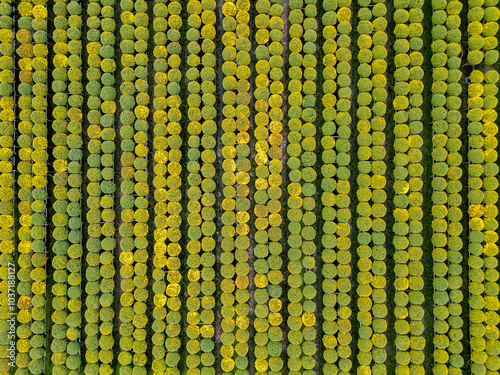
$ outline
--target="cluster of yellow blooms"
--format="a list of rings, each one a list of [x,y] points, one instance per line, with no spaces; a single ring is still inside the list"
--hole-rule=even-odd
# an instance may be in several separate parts
[[[394,57],[395,98],[393,102],[395,127],[394,132],[395,137],[394,144],[395,156],[394,209],[393,242],[395,249],[394,258],[395,264],[394,299],[395,303],[394,314],[396,319],[395,328],[396,365],[398,373],[420,375],[425,374],[423,350],[426,342],[423,336],[424,328],[423,322],[424,312],[422,305],[424,301],[423,288],[422,237],[423,171],[421,146],[423,145],[422,98],[424,72],[422,68],[423,56],[420,51],[423,47],[422,35],[423,1],[407,1],[401,0],[395,2],[394,19],[396,23],[395,33],[396,39],[393,47],[396,53]]]
[[[272,5],[268,0],[259,0],[256,4],[257,16],[255,20],[256,27],[255,38],[258,45],[255,49],[257,61],[254,95],[255,121],[254,135],[256,140],[255,145],[256,178],[255,183],[255,242],[253,267],[255,271],[255,299],[256,303],[254,325],[256,333],[254,338],[256,359],[255,368],[258,374],[279,374],[283,367],[283,360],[281,359],[283,334],[280,326],[283,320],[281,313],[282,305],[281,301],[283,276],[281,272],[282,263],[281,228],[282,220],[281,211],[282,181],[281,174],[283,167],[281,160],[282,154],[280,147],[283,141],[281,133],[283,129],[282,121],[284,116],[281,108],[283,104],[283,85],[281,81],[283,77],[282,41],[283,37],[283,25],[281,0],[274,0]]]
[[[216,261],[215,255],[216,243],[216,181],[216,139],[217,135],[215,82],[216,72],[215,42],[216,28],[215,1],[190,0],[187,4],[189,30],[186,35],[189,41],[187,62],[189,67],[186,74],[189,81],[187,86],[189,94],[187,101],[189,106],[188,112],[189,122],[186,128],[189,134],[187,155],[189,160],[187,165],[189,186],[187,193],[189,199],[187,220],[189,227],[186,259],[188,280],[186,305],[187,309],[187,353],[186,364],[188,368],[187,375],[216,374],[215,353],[216,273],[214,268]],[[201,61],[203,68],[199,67]]]
[[[82,62],[81,58],[82,46],[80,27],[82,23],[82,8],[77,1],[58,0],[53,5],[55,31],[52,36],[55,43],[53,47],[54,54],[52,75],[53,79],[52,87],[54,94],[51,99],[53,106],[52,115],[54,119],[52,126],[55,133],[52,138],[54,163],[53,188],[54,198],[58,201],[53,206],[55,213],[52,218],[53,227],[52,236],[55,241],[51,248],[52,266],[54,270],[52,290],[53,297],[52,306],[54,310],[51,319],[54,324],[51,329],[51,335],[54,340],[50,348],[52,352],[51,360],[54,364],[54,373],[65,373],[69,371],[80,371],[81,361],[81,346],[79,342],[82,320],[81,286],[82,256],[83,251],[82,238],[82,208],[81,201],[83,145],[82,134],[82,107],[84,99],[82,93]]]
[[[350,305],[352,296],[350,239],[351,229],[349,222],[352,216],[349,209],[350,201],[350,184],[349,180],[351,173],[349,166],[351,159],[350,151],[351,147],[350,142],[352,119],[350,114],[352,97],[351,82],[351,62],[352,56],[349,50],[351,46],[351,0],[344,0],[337,3],[323,0],[324,14],[322,18],[324,43],[323,48],[324,55],[323,62],[323,119],[321,144],[323,148],[321,171],[322,175],[321,186],[323,190],[321,200],[323,205],[322,216],[324,223],[322,228],[323,262],[322,272],[324,279],[322,286],[323,292],[323,304],[322,313],[324,321],[322,328],[324,334],[322,339],[324,363],[323,372],[331,374],[336,373],[348,375],[352,369],[351,332],[352,327],[350,319],[352,315]]]
[[[223,61],[222,66],[224,93],[223,98],[222,143],[223,169],[222,182],[224,186],[223,191],[222,237],[221,272],[223,279],[221,283],[221,300],[222,328],[220,353],[222,357],[221,365],[222,371],[243,375],[248,366],[249,336],[249,266],[248,262],[250,241],[249,211],[251,204],[249,197],[250,167],[250,135],[248,131],[250,124],[250,68],[251,56],[249,0],[225,0],[222,9],[223,17],[222,24],[224,31],[222,38],[223,49],[222,53]]]
[[[9,316],[9,305],[13,306],[13,296],[15,281],[15,276],[12,271],[15,267],[15,250],[14,205],[14,180],[15,170],[14,143],[15,125],[14,100],[13,96],[14,88],[15,50],[13,46],[14,36],[14,17],[13,0],[0,2],[0,12],[4,25],[0,30],[0,156],[0,292],[0,335],[7,338],[10,327],[4,323]],[[5,355],[0,357],[0,374],[6,374],[10,371],[8,355],[9,343],[5,341],[0,344],[0,349]]]
[[[288,367],[291,375],[304,374],[309,375],[315,373],[317,348],[316,343],[317,337],[316,302],[317,288],[316,257],[317,253],[316,232],[316,183],[317,173],[315,169],[316,159],[316,100],[317,32],[318,26],[316,18],[317,12],[316,1],[306,0],[305,5],[300,1],[291,2],[289,15],[290,29],[288,87],[289,120],[288,125],[289,130],[288,139],[289,194],[287,215],[289,220],[288,227],[288,269],[290,273],[287,280],[289,288],[288,297],[289,303],[287,307],[289,315],[287,323],[290,330],[288,334]]]
[[[462,185],[460,181],[463,172],[461,168],[462,158],[459,152],[462,145],[460,138],[462,130],[460,125],[461,117],[460,109],[461,105],[461,70],[460,19],[459,14],[463,6],[459,1],[433,0],[432,3],[435,13],[432,32],[433,40],[431,47],[433,54],[431,60],[433,66],[432,105],[432,121],[433,131],[432,144],[433,176],[432,213],[434,276],[433,282],[434,290],[433,302],[435,319],[434,324],[434,374],[440,374],[445,372],[451,375],[461,374],[464,361],[462,354],[463,323],[461,303],[464,297],[461,290],[462,282],[462,244],[461,234],[463,230],[460,220],[463,214],[460,207],[462,200],[461,195]]]
[[[498,59],[498,51],[493,50],[498,44],[494,29],[498,32],[499,10],[495,6],[498,2],[469,0],[468,21],[469,61],[474,68],[469,77],[470,83],[468,87],[468,143],[469,147],[467,155],[468,167],[467,171],[469,191],[468,197],[469,241],[468,249],[469,281],[468,285],[469,297],[469,316],[471,360],[471,372],[479,374],[495,374],[500,370],[500,333],[498,327],[500,320],[498,257],[499,250],[498,221],[498,176],[499,172],[497,147],[498,122],[498,90],[499,74],[492,66]]]
[[[500,13],[497,0],[431,0],[427,12],[424,0],[357,0],[217,0],[0,0],[0,347],[0,375],[11,373],[13,361],[18,374],[52,374],[121,375],[214,375],[218,372],[237,375],[376,374],[423,375],[428,367],[436,375],[497,374],[500,370],[498,95],[498,36]],[[433,134],[424,143],[424,119],[429,116]],[[430,202],[424,202],[425,169],[433,178],[428,183]],[[430,210],[429,238],[424,238],[425,206]],[[424,38],[432,37],[428,62],[424,57]],[[430,63],[432,83],[425,87],[425,65]],[[8,355],[10,333],[15,333],[15,354]],[[432,259],[423,257],[427,245],[432,246]],[[9,313],[17,319],[15,326],[8,322]],[[426,316],[434,318],[429,327],[424,326]],[[433,28],[424,31],[425,16]],[[433,110],[422,113],[428,102]]]
[[[147,362],[146,326],[148,319],[146,314],[148,295],[146,288],[149,282],[147,277],[148,241],[146,237],[148,233],[149,206],[148,173],[147,174],[149,96],[148,91],[148,60],[147,53],[149,34],[148,28],[149,20],[147,13],[149,4],[144,0],[121,1],[121,22],[120,33],[123,39],[120,44],[122,69],[120,71],[121,78],[120,115],[121,157],[120,155],[122,181],[120,187],[121,222],[119,228],[120,236],[119,251],[121,283],[119,325],[121,351],[118,357],[119,362],[122,366],[121,371],[126,374],[146,374],[145,366]]]
[[[86,373],[109,375],[113,372],[114,348],[115,343],[113,335],[115,316],[114,303],[115,277],[114,254],[117,244],[115,237],[116,228],[115,197],[116,190],[114,160],[116,131],[115,132],[116,93],[114,88],[116,65],[114,58],[115,33],[114,0],[92,0],[87,5],[87,62],[86,77],[88,81],[86,88],[88,96],[86,117],[88,124],[86,129],[89,140],[87,146],[88,155],[87,159],[88,167],[86,174],[88,180],[86,205],[88,209],[86,214],[88,239],[86,243],[86,293],[85,330],[86,334],[85,345]]]
[[[178,365],[180,358],[181,341],[179,337],[181,330],[181,301],[180,296],[181,288],[180,257],[182,248],[179,243],[181,236],[181,173],[182,169],[181,160],[181,104],[180,91],[181,73],[180,69],[181,61],[180,29],[182,25],[181,10],[181,2],[161,0],[155,4],[153,10],[155,17],[154,23],[155,35],[154,57],[155,83],[153,104],[155,111],[153,116],[154,128],[154,169],[155,227],[154,236],[155,242],[153,263],[155,268],[153,272],[154,283],[153,288],[154,293],[153,328],[155,332],[153,336],[153,371],[158,372],[166,372],[170,374],[179,374]]]
[[[359,106],[357,110],[357,129],[359,133],[356,141],[358,145],[358,173],[357,181],[358,188],[356,192],[359,202],[357,208],[358,217],[356,223],[358,230],[358,270],[357,305],[359,309],[357,319],[360,325],[357,345],[359,350],[357,358],[360,365],[358,372],[364,373],[385,374],[387,336],[386,275],[386,240],[385,236],[387,208],[385,203],[387,199],[386,189],[386,152],[385,143],[387,83],[386,77],[387,57],[386,45],[388,38],[385,32],[387,25],[387,9],[385,3],[379,0],[358,0],[359,5],[357,30],[359,34],[358,43],[359,50],[357,58],[359,63],[358,69],[359,79],[357,84],[359,91],[357,102]]]
[[[47,162],[48,158],[47,121],[46,113],[48,88],[47,83],[47,10],[45,1],[20,1],[18,9],[19,14],[16,38],[20,44],[17,50],[19,74],[19,118],[17,143],[19,147],[19,162],[17,168],[19,175],[18,183],[19,187],[18,196],[19,223],[18,266],[17,276],[19,281],[17,289],[19,296],[17,303],[19,311],[17,317],[19,323],[17,347],[18,351],[16,364],[18,368],[27,369],[36,375],[44,371],[45,338],[47,331],[45,319],[46,289],[46,247],[45,243],[47,218],[46,201],[48,196],[47,189]]]

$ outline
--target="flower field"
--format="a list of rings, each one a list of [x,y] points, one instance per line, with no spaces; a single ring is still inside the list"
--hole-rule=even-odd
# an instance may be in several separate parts
[[[500,64],[498,0],[162,0],[0,0],[0,375],[316,375],[494,375],[500,373],[499,159],[498,128]]]

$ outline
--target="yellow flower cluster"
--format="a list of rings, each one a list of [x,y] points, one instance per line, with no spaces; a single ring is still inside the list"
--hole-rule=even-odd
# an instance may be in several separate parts
[[[156,215],[154,237],[156,242],[154,248],[155,254],[153,262],[155,268],[153,272],[154,284],[153,289],[155,293],[153,314],[154,320],[153,327],[155,332],[153,336],[153,371],[160,373],[180,374],[179,368],[181,341],[179,337],[181,330],[181,303],[180,294],[181,290],[180,255],[182,250],[179,242],[181,238],[181,177],[182,167],[180,163],[182,154],[180,149],[182,142],[181,138],[180,83],[182,78],[180,69],[181,61],[180,29],[182,25],[182,7],[179,1],[157,1],[153,9],[155,17],[155,43],[154,52],[155,86],[153,103],[155,110],[153,117],[155,138],[154,143],[154,161],[155,211]]]
[[[56,27],[53,33],[54,45],[53,69],[52,73],[54,94],[51,99],[53,106],[52,114],[53,118],[52,127],[55,133],[52,139],[54,146],[52,153],[54,158],[53,193],[58,205],[54,204],[55,215],[51,218],[54,228],[51,235],[55,241],[51,249],[52,263],[54,270],[52,291],[53,297],[52,302],[53,312],[51,318],[54,323],[51,336],[59,343],[51,346],[52,353],[51,360],[54,365],[54,372],[79,371],[81,363],[80,345],[77,341],[81,335],[80,326],[82,322],[81,309],[81,291],[82,222],[81,191],[82,179],[81,175],[83,154],[81,148],[83,144],[82,137],[82,61],[80,56],[82,48],[81,33],[73,31],[81,27],[81,20],[82,7],[75,1],[59,0],[54,3],[53,11],[56,16],[54,23]]]
[[[359,62],[358,73],[360,77],[358,83],[359,92],[357,100],[359,106],[357,110],[358,150],[358,189],[356,193],[359,201],[357,211],[359,216],[356,222],[358,230],[358,274],[357,303],[359,310],[357,319],[360,324],[358,345],[359,351],[357,357],[360,364],[359,373],[384,373],[387,356],[386,350],[387,338],[386,273],[386,240],[385,236],[387,211],[385,203],[387,199],[386,190],[386,151],[385,144],[387,81],[385,76],[387,51],[386,49],[387,37],[385,30],[387,26],[387,9],[384,1],[374,0],[370,1],[358,0],[359,5],[357,30],[359,34],[357,42],[360,49],[357,58]]]
[[[393,47],[395,51],[394,62],[395,68],[395,98],[393,102],[395,127],[394,132],[395,137],[394,146],[395,152],[394,213],[393,237],[395,266],[394,297],[395,305],[394,314],[396,318],[395,326],[396,368],[401,373],[420,375],[426,373],[423,365],[425,357],[423,351],[426,342],[423,336],[424,328],[423,322],[424,312],[422,305],[424,301],[423,288],[422,237],[423,171],[421,148],[423,144],[422,101],[423,79],[424,73],[422,68],[423,58],[421,51],[423,44],[421,37],[423,30],[422,24],[423,14],[423,1],[395,2],[396,40]]]
[[[19,227],[18,232],[19,241],[17,250],[20,260],[28,258],[28,262],[19,262],[19,269],[20,281],[18,285],[19,300],[17,304],[19,328],[22,333],[19,352],[16,358],[16,364],[19,368],[26,369],[30,362],[29,353],[31,348],[30,341],[32,335],[31,314],[32,301],[30,280],[31,264],[30,259],[33,241],[31,235],[33,210],[32,205],[33,178],[32,171],[33,161],[32,157],[33,151],[33,123],[31,119],[32,109],[33,63],[33,36],[31,31],[32,13],[33,4],[29,1],[21,1],[19,5],[19,18],[17,26],[16,37],[20,44],[17,49],[19,76],[19,116],[17,144],[19,148],[19,161],[17,165],[18,178],[17,182],[19,187],[18,194]],[[38,326],[38,332],[45,332],[45,327]]]
[[[471,83],[468,89],[469,117],[468,136],[469,145],[468,158],[468,183],[470,188],[468,196],[469,236],[469,304],[470,308],[469,313],[471,337],[470,341],[472,365],[471,369],[474,373],[499,371],[500,367],[498,342],[499,338],[498,324],[500,317],[498,312],[500,308],[498,296],[498,239],[498,192],[498,177],[499,168],[497,164],[498,157],[496,152],[498,127],[495,122],[498,116],[494,96],[498,91],[497,87],[499,76],[497,71],[489,70],[485,73],[476,68],[469,77]]]
[[[497,148],[498,120],[497,101],[499,76],[498,72],[489,65],[493,51],[488,45],[497,45],[497,40],[488,30],[488,23],[484,24],[484,18],[492,21],[487,12],[493,8],[484,8],[469,0],[468,18],[469,62],[476,64],[469,77],[470,83],[468,87],[468,140],[469,148],[467,156],[468,166],[468,181],[469,257],[468,261],[469,269],[469,322],[470,326],[471,373],[494,373],[500,371],[500,348],[499,343],[500,333],[498,327],[500,316],[498,269],[499,238],[498,233],[498,176],[499,172]],[[479,66],[485,53],[485,65]],[[477,27],[477,23],[483,23],[482,27]],[[475,53],[479,58],[474,62]],[[478,48],[471,48],[474,43]]]
[[[433,282],[434,290],[434,350],[434,374],[445,372],[451,375],[461,374],[464,363],[462,340],[463,336],[462,301],[464,297],[461,288],[463,281],[461,276],[463,256],[461,252],[463,245],[461,237],[463,230],[461,220],[463,213],[460,207],[462,203],[461,192],[463,187],[460,179],[463,172],[461,167],[462,159],[460,152],[462,145],[460,138],[462,130],[460,124],[462,117],[460,112],[461,102],[461,70],[460,19],[459,15],[463,4],[455,0],[446,1],[432,0],[435,13],[445,15],[445,17],[433,17],[433,41],[431,46],[433,53],[431,60],[433,67],[432,104],[433,135],[432,140],[433,178],[432,213],[434,276]]]
[[[19,231],[18,260],[19,268],[17,276],[20,281],[17,290],[20,296],[17,302],[19,310],[17,318],[20,325],[18,329],[18,352],[16,364],[20,368],[25,369],[29,368],[32,373],[41,373],[44,368],[43,356],[37,354],[43,353],[46,331],[45,318],[46,270],[45,272],[46,254],[45,239],[46,235],[47,165],[48,156],[47,125],[47,61],[47,10],[44,1],[39,1],[35,4],[29,1],[22,1],[19,5],[19,13],[17,39],[21,44],[17,50],[19,58],[19,78],[21,82],[19,86],[19,133],[18,141],[20,161],[18,165],[19,179],[19,209],[21,227]]]
[[[122,68],[120,72],[122,82],[120,99],[121,171],[121,222],[119,230],[121,236],[119,257],[120,261],[121,288],[120,329],[120,353],[118,357],[122,370],[133,374],[142,372],[147,362],[146,326],[147,322],[148,279],[147,275],[148,245],[147,241],[149,213],[147,160],[148,148],[148,120],[149,110],[147,41],[149,37],[148,27],[149,19],[147,14],[148,6],[146,0],[121,1],[121,22],[120,33],[123,38],[120,44]]]
[[[221,310],[223,321],[221,339],[222,344],[220,352],[222,358],[221,367],[223,372],[231,372],[235,369],[246,369],[249,364],[247,354],[249,350],[249,290],[249,277],[248,250],[250,243],[249,210],[251,203],[248,197],[250,191],[249,187],[251,162],[248,157],[250,153],[249,141],[250,91],[250,68],[251,56],[249,0],[225,0],[222,7],[224,32],[222,36],[223,50],[223,61],[222,65],[224,93],[223,100],[222,142],[223,170],[222,181],[224,185],[222,207],[224,211],[222,215],[221,272],[223,279],[221,285]]]
[[[189,118],[188,131],[188,187],[187,193],[189,200],[187,221],[189,225],[187,251],[188,280],[186,305],[188,310],[187,319],[187,353],[186,364],[188,368],[187,375],[207,374],[214,373],[217,366],[215,362],[215,337],[216,273],[214,268],[216,261],[215,253],[216,243],[216,211],[215,207],[216,149],[217,125],[215,121],[217,113],[215,107],[216,98],[215,93],[216,60],[215,55],[216,16],[215,11],[216,5],[215,1],[190,0],[187,4],[189,30],[187,36],[189,42],[187,63],[189,67],[186,75],[188,79],[188,114]],[[203,60],[203,68],[198,67]]]
[[[281,272],[282,263],[281,228],[282,220],[281,211],[282,182],[281,173],[283,169],[281,148],[282,141],[283,119],[282,104],[283,85],[281,81],[283,77],[282,41],[283,37],[283,25],[281,0],[274,0],[272,5],[268,0],[260,0],[255,4],[258,14],[255,20],[256,27],[255,38],[258,44],[255,50],[257,59],[255,87],[254,91],[255,99],[255,150],[256,174],[254,199],[255,203],[255,240],[257,244],[254,249],[255,291],[255,299],[256,303],[254,325],[256,333],[254,338],[256,359],[255,368],[258,374],[279,373],[283,367],[281,339],[283,335],[280,326],[282,322],[281,303],[283,276]]]
[[[301,1],[290,3],[290,41],[288,99],[289,130],[288,139],[289,194],[288,203],[288,269],[290,273],[287,280],[289,287],[288,298],[290,302],[287,307],[289,315],[287,322],[289,328],[287,352],[289,356],[288,365],[291,374],[302,374],[311,375],[315,373],[317,347],[316,346],[317,330],[316,313],[317,309],[315,298],[317,294],[316,247],[316,182],[317,174],[315,169],[316,159],[316,101],[317,31],[318,25],[316,19],[317,10],[315,2],[306,1],[307,5],[303,9]]]
[[[497,374],[500,370],[498,90],[498,60],[499,0],[467,0],[467,4],[459,0],[355,0],[84,0],[0,0],[0,352],[0,375],[11,373],[10,330],[15,330],[17,375],[43,374],[48,365],[53,375],[148,375],[213,375],[217,372],[239,375],[381,374],[422,375],[429,369],[436,375]],[[13,328],[6,319],[10,313],[18,320]],[[426,85],[425,66],[432,84]]]
[[[494,66],[498,61],[499,57],[498,44],[498,40],[497,36],[499,27],[500,10],[497,1],[490,1],[478,2],[468,1],[469,8],[467,14],[468,49],[467,60],[472,66],[478,66],[483,63],[487,66]]]
[[[88,239],[86,244],[88,253],[86,259],[86,310],[85,314],[86,326],[85,356],[87,373],[97,373],[109,375],[113,372],[114,348],[113,328],[115,317],[115,312],[113,307],[115,287],[114,278],[115,272],[113,252],[117,245],[115,238],[115,228],[116,214],[114,208],[116,191],[114,161],[116,132],[115,128],[116,94],[114,89],[116,64],[113,57],[115,40],[114,0],[91,0],[86,7],[88,28],[86,36],[87,63],[86,75],[88,82],[86,86],[88,111],[86,114],[88,143],[87,196],[87,205],[89,209],[86,214]]]
[[[322,175],[321,187],[323,191],[321,199],[323,206],[322,215],[324,222],[322,229],[323,261],[322,273],[324,278],[322,285],[323,293],[323,344],[324,373],[337,373],[348,374],[352,367],[351,340],[351,310],[349,306],[351,302],[351,252],[350,227],[351,213],[349,209],[350,201],[350,140],[352,121],[350,114],[352,93],[351,86],[351,54],[347,52],[351,45],[351,0],[345,0],[338,3],[323,0],[323,32],[324,42],[322,47],[324,52],[323,65],[323,119],[321,144],[323,148],[321,169]]]
[[[8,299],[13,297],[15,275],[11,272],[15,261],[14,253],[15,249],[14,212],[14,162],[14,135],[15,131],[14,122],[14,104],[13,91],[14,87],[15,51],[13,44],[14,38],[14,17],[13,0],[4,1],[1,15],[5,25],[0,30],[0,59],[1,63],[0,70],[0,137],[1,141],[0,150],[0,250],[0,323],[0,336],[8,337],[9,325],[4,323],[11,311],[9,307],[14,301]],[[3,356],[0,360],[0,373],[5,374],[10,371],[8,356]],[[8,343],[5,341],[0,344],[0,351],[8,354]]]

